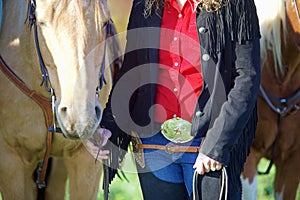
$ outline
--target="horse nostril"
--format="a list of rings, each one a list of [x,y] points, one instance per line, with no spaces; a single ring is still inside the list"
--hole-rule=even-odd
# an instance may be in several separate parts
[[[102,107],[100,105],[96,105],[95,108],[95,110],[96,116],[98,120],[101,119],[102,115]]]
[[[67,111],[67,107],[61,107],[60,110],[61,112],[65,113]]]

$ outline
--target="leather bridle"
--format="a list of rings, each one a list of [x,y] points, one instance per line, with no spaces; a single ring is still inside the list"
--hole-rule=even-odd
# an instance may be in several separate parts
[[[273,143],[273,145],[271,155],[270,162],[265,172],[262,172],[258,171],[258,174],[269,174],[270,171],[277,153],[277,148],[279,137],[281,133],[282,118],[290,114],[294,114],[300,110],[300,104],[299,106],[300,98],[300,88],[291,96],[287,98],[279,98],[269,92],[267,92],[261,85],[260,88],[260,95],[266,102],[275,113],[277,113],[278,118],[277,119],[277,131],[275,139]]]

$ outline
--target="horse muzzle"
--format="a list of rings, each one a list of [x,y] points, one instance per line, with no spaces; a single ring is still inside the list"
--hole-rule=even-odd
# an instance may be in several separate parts
[[[100,104],[96,100],[95,104],[94,109],[79,109],[77,112],[74,108],[61,105],[59,105],[57,110],[56,112],[56,116],[59,126],[61,129],[62,133],[66,138],[75,140],[78,139],[87,139],[91,138],[99,126],[102,116],[102,112],[103,110]]]

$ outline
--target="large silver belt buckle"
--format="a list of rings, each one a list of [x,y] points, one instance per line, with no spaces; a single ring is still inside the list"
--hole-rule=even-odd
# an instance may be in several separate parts
[[[166,138],[172,142],[177,143],[185,143],[190,141],[195,137],[190,135],[191,129],[191,124],[190,122],[178,117],[177,117],[165,121],[161,126],[161,132],[165,138]]]

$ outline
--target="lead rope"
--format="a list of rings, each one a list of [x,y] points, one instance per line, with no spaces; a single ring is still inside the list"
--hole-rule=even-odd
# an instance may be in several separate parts
[[[222,168],[221,179],[221,187],[220,191],[219,200],[222,200],[223,194],[224,192],[225,199],[223,200],[227,200],[228,192],[228,177],[227,172],[225,168],[225,167]],[[199,200],[198,183],[198,178],[199,174],[195,171],[194,170],[193,181],[193,200]]]
[[[227,200],[228,192],[228,177],[227,172],[225,167],[223,167],[222,170],[222,176],[221,189],[219,199],[220,200],[222,199],[223,193],[224,191],[224,194],[225,200]]]

